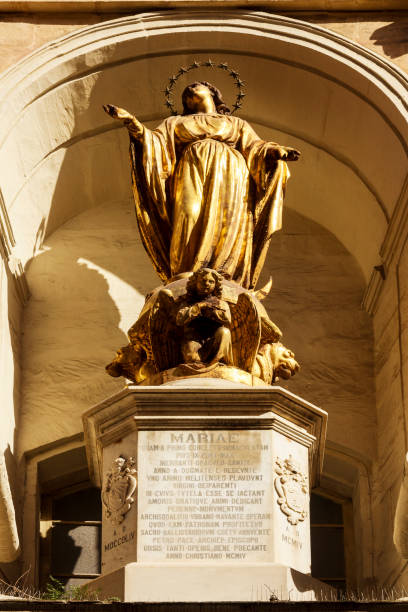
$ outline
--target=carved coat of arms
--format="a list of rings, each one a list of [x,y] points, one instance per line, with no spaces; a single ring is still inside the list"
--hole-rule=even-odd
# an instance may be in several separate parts
[[[136,489],[137,484],[135,462],[133,458],[126,459],[121,455],[113,461],[111,469],[107,472],[104,486],[102,490],[102,499],[105,509],[105,515],[113,525],[118,525],[123,521],[126,514],[130,509],[134,501],[133,495]]]
[[[301,472],[297,463],[290,457],[284,460],[277,458],[275,462],[275,471],[277,475],[274,482],[275,488],[278,495],[277,501],[282,511],[287,517],[288,522],[295,525],[304,520],[307,515],[307,511],[309,500],[307,477]]]

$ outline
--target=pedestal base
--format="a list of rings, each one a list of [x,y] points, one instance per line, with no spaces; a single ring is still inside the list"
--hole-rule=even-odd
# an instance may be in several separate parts
[[[135,562],[126,565],[120,569],[96,579],[88,584],[89,590],[100,590],[101,598],[116,597],[126,602],[178,602],[263,601],[276,600],[306,601],[332,598],[334,589],[308,575],[279,564],[261,563],[263,564],[227,565],[218,566],[210,565],[141,564]]]
[[[309,489],[317,485],[322,461],[327,413],[280,388],[194,388],[170,386],[128,389],[91,410],[84,416],[86,440],[92,478],[101,487],[104,510],[102,520],[102,576],[91,583],[94,588],[100,588],[104,597],[116,596],[126,601],[162,602],[225,601],[268,601],[272,595],[279,599],[316,599],[328,588],[310,577]]]

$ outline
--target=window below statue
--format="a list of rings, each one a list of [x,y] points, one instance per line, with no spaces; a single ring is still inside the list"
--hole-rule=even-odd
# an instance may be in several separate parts
[[[86,583],[100,575],[101,541],[101,502],[99,489],[90,487],[88,482],[42,497],[41,525],[40,566],[40,580],[41,588],[45,587],[51,575],[67,587],[79,586]]]
[[[310,511],[311,533],[311,562],[312,576],[342,591],[346,591],[345,549],[344,544],[344,528],[343,505],[319,494],[312,493],[311,498]]]

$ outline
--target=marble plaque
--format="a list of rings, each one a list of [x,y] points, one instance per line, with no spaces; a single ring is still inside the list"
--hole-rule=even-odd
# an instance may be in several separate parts
[[[137,557],[140,562],[250,562],[271,562],[273,547],[272,510],[273,506],[273,457],[271,443],[271,430],[214,430],[139,431],[138,450],[138,546]]]

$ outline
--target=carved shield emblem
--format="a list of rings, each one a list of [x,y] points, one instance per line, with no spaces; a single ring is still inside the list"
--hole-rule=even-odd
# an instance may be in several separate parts
[[[102,492],[102,499],[105,509],[105,515],[113,525],[119,525],[124,519],[126,514],[130,509],[134,501],[133,495],[137,485],[135,463],[133,458],[126,459],[121,456],[113,461],[111,469],[107,472],[104,486]]]
[[[282,511],[287,517],[288,522],[295,525],[300,521],[303,521],[307,515],[307,511],[309,500],[307,478],[300,470],[299,466],[293,460],[290,455],[289,458],[284,460],[277,458],[275,462],[275,471],[277,475],[274,482],[276,491],[278,495],[277,501]]]

